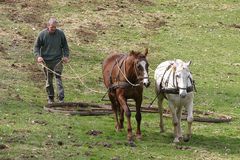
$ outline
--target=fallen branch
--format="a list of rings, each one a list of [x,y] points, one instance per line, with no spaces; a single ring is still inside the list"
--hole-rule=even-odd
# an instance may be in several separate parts
[[[72,115],[91,116],[109,115],[113,113],[110,105],[101,105],[89,103],[79,102],[77,103],[55,103],[44,106],[44,110],[51,112],[55,112],[67,114]],[[223,115],[219,115],[218,118],[208,117],[203,117],[195,115],[194,117],[194,121],[201,122],[218,123],[229,122],[233,119],[229,116]],[[152,113],[158,113],[158,108],[154,107],[149,108],[147,107],[141,107],[141,112]],[[206,112],[195,110],[197,111],[194,111],[195,114],[199,114],[205,116],[214,115],[214,113],[212,112]],[[171,115],[169,111],[168,110],[164,110],[164,112],[163,116],[166,117],[171,117]],[[137,110],[131,104],[129,108],[133,113]],[[183,113],[182,120],[186,120],[186,113]]]

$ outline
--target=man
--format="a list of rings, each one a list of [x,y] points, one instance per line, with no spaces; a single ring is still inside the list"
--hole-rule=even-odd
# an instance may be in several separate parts
[[[55,76],[58,90],[58,99],[60,103],[64,102],[64,90],[62,82],[61,76],[63,69],[63,67],[62,62],[66,64],[69,60],[69,49],[66,38],[64,32],[57,28],[58,21],[54,18],[50,18],[46,29],[42,30],[39,34],[36,40],[34,47],[34,54],[36,57],[38,63],[42,63],[46,65],[48,68],[44,67],[44,71],[46,78],[46,89],[48,96],[48,103],[50,104],[54,102],[54,93],[53,78],[55,74]]]

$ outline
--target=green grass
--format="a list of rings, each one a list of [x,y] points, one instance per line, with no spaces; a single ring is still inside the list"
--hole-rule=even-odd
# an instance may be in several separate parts
[[[0,143],[8,147],[0,150],[0,159],[105,159],[165,159],[169,160],[192,159],[239,159],[240,136],[239,117],[240,112],[239,75],[239,28],[232,27],[233,24],[239,24],[240,11],[239,13],[240,2],[233,0],[191,0],[177,1],[173,0],[115,1],[100,0],[86,1],[53,1],[47,2],[32,0],[28,2],[14,1],[0,2],[0,33],[0,76]],[[173,144],[173,129],[170,118],[165,118],[166,133],[159,134],[159,114],[142,113],[142,127],[143,140],[135,142],[138,147],[129,147],[126,138],[126,126],[123,132],[115,132],[113,116],[71,116],[59,113],[51,113],[43,110],[46,100],[44,76],[40,66],[36,64],[32,53],[33,43],[38,33],[51,16],[57,17],[60,23],[60,27],[66,34],[71,51],[71,62],[64,66],[63,80],[66,94],[66,102],[85,102],[103,104],[101,100],[106,90],[102,82],[101,63],[112,50],[127,53],[131,50],[144,51],[145,47],[149,48],[148,60],[150,65],[151,86],[144,90],[144,105],[148,105],[155,97],[153,73],[159,63],[165,60],[180,58],[185,61],[192,61],[191,70],[196,83],[197,90],[194,101],[194,109],[205,111],[213,111],[217,113],[232,116],[233,122],[219,124],[193,122],[193,136],[190,142],[186,143]],[[92,130],[102,131],[100,135],[94,136],[87,134]],[[136,128],[135,113],[132,113],[132,124],[134,132]],[[183,120],[183,129],[187,128],[187,123]],[[167,102],[163,102],[166,107]],[[163,26],[159,25],[164,22]]]

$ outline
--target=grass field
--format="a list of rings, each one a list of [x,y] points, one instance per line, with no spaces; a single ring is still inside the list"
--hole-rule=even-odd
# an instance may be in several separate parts
[[[116,160],[134,159],[164,159],[168,160],[192,159],[202,160],[239,159],[240,137],[240,83],[239,76],[240,58],[239,54],[240,48],[239,32],[240,28],[240,3],[236,0],[127,0],[87,0],[61,1],[31,0],[27,1],[15,0],[0,0],[0,116],[0,159],[6,160],[15,159],[108,159]],[[149,72],[152,83],[150,87],[144,90],[144,105],[148,105],[155,97],[153,73],[159,62],[172,59],[181,59],[185,61],[192,61],[191,69],[197,88],[194,101],[194,109],[232,116],[232,122],[226,123],[209,123],[193,122],[193,135],[191,141],[186,143],[173,144],[172,126],[170,118],[165,118],[166,133],[159,133],[159,115],[154,113],[142,113],[142,128],[143,140],[135,142],[137,147],[131,147],[127,145],[126,134],[126,129],[122,132],[115,132],[113,116],[71,116],[59,113],[51,113],[42,109],[46,103],[45,82],[41,67],[36,63],[32,53],[33,45],[37,34],[45,27],[48,19],[53,16],[59,20],[60,28],[65,32],[71,51],[71,62],[64,66],[63,80],[67,102],[86,102],[100,104],[107,103],[100,100],[106,91],[102,82],[101,63],[108,54],[112,51],[127,53],[131,50],[142,51],[147,47],[149,51],[148,59],[150,66]],[[137,128],[133,112],[132,117],[133,130]],[[92,135],[92,131],[97,131],[97,135]],[[183,127],[186,128],[186,122],[183,122]],[[167,110],[167,102],[164,106]]]

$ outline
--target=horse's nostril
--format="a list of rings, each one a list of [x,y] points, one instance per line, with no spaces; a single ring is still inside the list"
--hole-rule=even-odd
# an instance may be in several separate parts
[[[186,94],[180,94],[181,99],[182,98],[185,98],[186,96]]]

